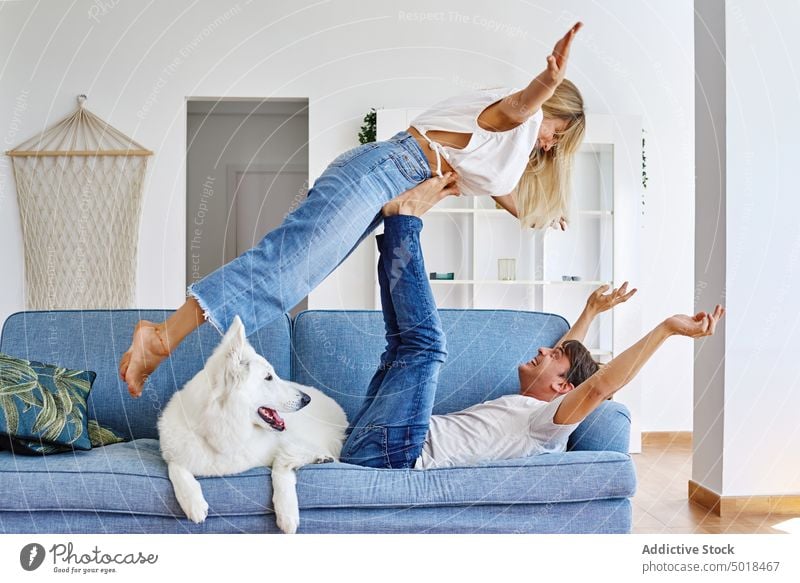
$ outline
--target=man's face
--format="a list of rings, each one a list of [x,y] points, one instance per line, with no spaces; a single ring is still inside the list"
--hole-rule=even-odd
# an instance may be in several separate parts
[[[537,356],[529,362],[519,365],[518,370],[520,385],[520,394],[548,402],[558,396],[570,390],[574,387],[565,380],[571,364],[562,347],[558,346],[554,348],[539,348]]]

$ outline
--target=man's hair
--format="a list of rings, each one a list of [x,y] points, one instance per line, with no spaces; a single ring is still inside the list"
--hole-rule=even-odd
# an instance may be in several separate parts
[[[567,340],[562,345],[565,354],[568,358],[570,362],[570,367],[565,375],[566,380],[574,386],[577,387],[596,372],[599,368],[599,364],[592,358],[590,352],[580,341],[574,340]]]

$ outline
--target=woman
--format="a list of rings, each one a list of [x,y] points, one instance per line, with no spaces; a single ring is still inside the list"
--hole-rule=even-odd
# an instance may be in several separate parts
[[[557,42],[544,70],[521,91],[483,91],[442,101],[416,118],[411,127],[386,141],[362,145],[337,157],[309,190],[307,199],[255,247],[189,287],[187,301],[163,323],[139,321],[134,332],[132,345],[120,361],[120,375],[134,398],[140,395],[145,379],[187,335],[208,319],[221,333],[238,314],[248,330],[257,330],[293,307],[335,269],[382,220],[381,208],[391,200],[437,173],[447,185],[458,177],[458,187],[462,194],[491,196],[525,226],[539,228],[558,222],[565,228],[568,203],[570,160],[582,140],[585,126],[582,97],[573,84],[564,79],[571,41],[583,25],[579,22]]]

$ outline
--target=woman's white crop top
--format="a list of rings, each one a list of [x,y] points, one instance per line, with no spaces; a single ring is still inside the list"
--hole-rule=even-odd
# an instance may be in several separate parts
[[[536,143],[543,116],[541,109],[522,124],[510,130],[499,132],[485,130],[478,125],[478,117],[488,106],[519,90],[502,88],[478,91],[450,98],[435,104],[412,120],[410,125],[419,131],[437,155],[436,174],[441,175],[441,155],[458,174],[461,195],[478,196],[482,195],[497,196],[509,194],[515,188],[525,169],[532,151]],[[432,130],[446,131],[472,134],[470,141],[463,149],[444,146],[428,138],[425,133]]]

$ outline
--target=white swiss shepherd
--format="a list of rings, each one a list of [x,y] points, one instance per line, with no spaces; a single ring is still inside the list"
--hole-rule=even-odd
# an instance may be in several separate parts
[[[161,449],[178,502],[188,518],[199,524],[207,518],[208,506],[196,476],[219,476],[239,473],[258,466],[272,466],[273,504],[278,527],[285,533],[296,533],[299,522],[295,469],[307,464],[330,462],[339,458],[347,425],[346,414],[335,401],[317,389],[280,379],[266,359],[256,353],[248,341],[241,320],[236,316],[228,331],[201,371],[171,398],[158,422]]]

